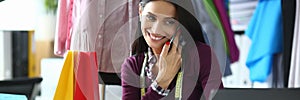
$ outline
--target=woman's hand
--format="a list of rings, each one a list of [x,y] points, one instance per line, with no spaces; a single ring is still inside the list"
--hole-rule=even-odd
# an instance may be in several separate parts
[[[169,85],[173,79],[176,75],[181,66],[182,60],[181,54],[182,48],[182,46],[178,45],[179,39],[179,35],[181,34],[177,34],[172,44],[171,43],[172,47],[170,51],[170,42],[165,43],[165,44],[160,55],[157,65],[159,70],[157,75],[156,80],[159,86],[163,88],[163,89],[167,89]]]

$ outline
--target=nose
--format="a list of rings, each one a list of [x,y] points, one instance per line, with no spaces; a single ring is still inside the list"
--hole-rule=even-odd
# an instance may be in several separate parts
[[[152,31],[157,34],[162,34],[163,32],[163,28],[160,22],[159,21],[155,23],[154,23],[152,27]]]

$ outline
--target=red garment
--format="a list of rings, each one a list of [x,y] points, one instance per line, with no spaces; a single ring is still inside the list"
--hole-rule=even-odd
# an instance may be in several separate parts
[[[65,45],[67,37],[68,31],[67,25],[68,23],[68,5],[67,0],[59,0],[58,6],[58,10],[57,15],[58,16],[57,20],[55,36],[54,47],[54,54],[58,56],[62,56],[61,57],[65,54],[66,50]]]
[[[68,20],[67,28],[68,26],[67,30],[67,34],[66,45],[65,48],[66,46],[66,50],[70,50],[71,37],[72,33],[73,21],[73,16],[72,16],[74,12],[73,13],[73,8],[74,0],[69,0],[70,4],[69,5]]]
[[[97,56],[99,67],[99,72],[120,73],[120,67],[124,59],[129,56],[130,46],[130,41],[132,41],[133,33],[135,33],[136,27],[133,23],[137,23],[138,6],[139,0],[68,0],[60,0],[59,4],[57,28],[55,39],[54,54],[59,56],[63,56],[67,50],[95,51],[97,52]]]
[[[125,58],[129,56],[130,50],[131,41],[133,41],[134,34],[137,27],[132,23],[137,23],[138,19],[138,6],[139,0],[74,0],[74,6],[73,10],[75,10],[73,14],[75,18],[73,21],[73,28],[71,38],[71,45],[70,49],[72,50],[89,51],[93,51],[97,52],[98,66],[100,72],[115,73],[120,73],[121,64],[122,64]]]

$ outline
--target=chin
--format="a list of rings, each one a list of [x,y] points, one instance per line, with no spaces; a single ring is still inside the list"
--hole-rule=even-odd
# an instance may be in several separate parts
[[[148,43],[149,47],[154,48],[163,48],[163,45],[154,44],[150,44],[150,46]]]

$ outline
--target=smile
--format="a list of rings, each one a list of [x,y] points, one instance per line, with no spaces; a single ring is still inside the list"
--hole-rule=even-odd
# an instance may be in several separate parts
[[[148,36],[153,40],[157,41],[161,40],[165,38],[165,36],[155,35],[156,34],[151,34],[148,32],[147,31]]]

